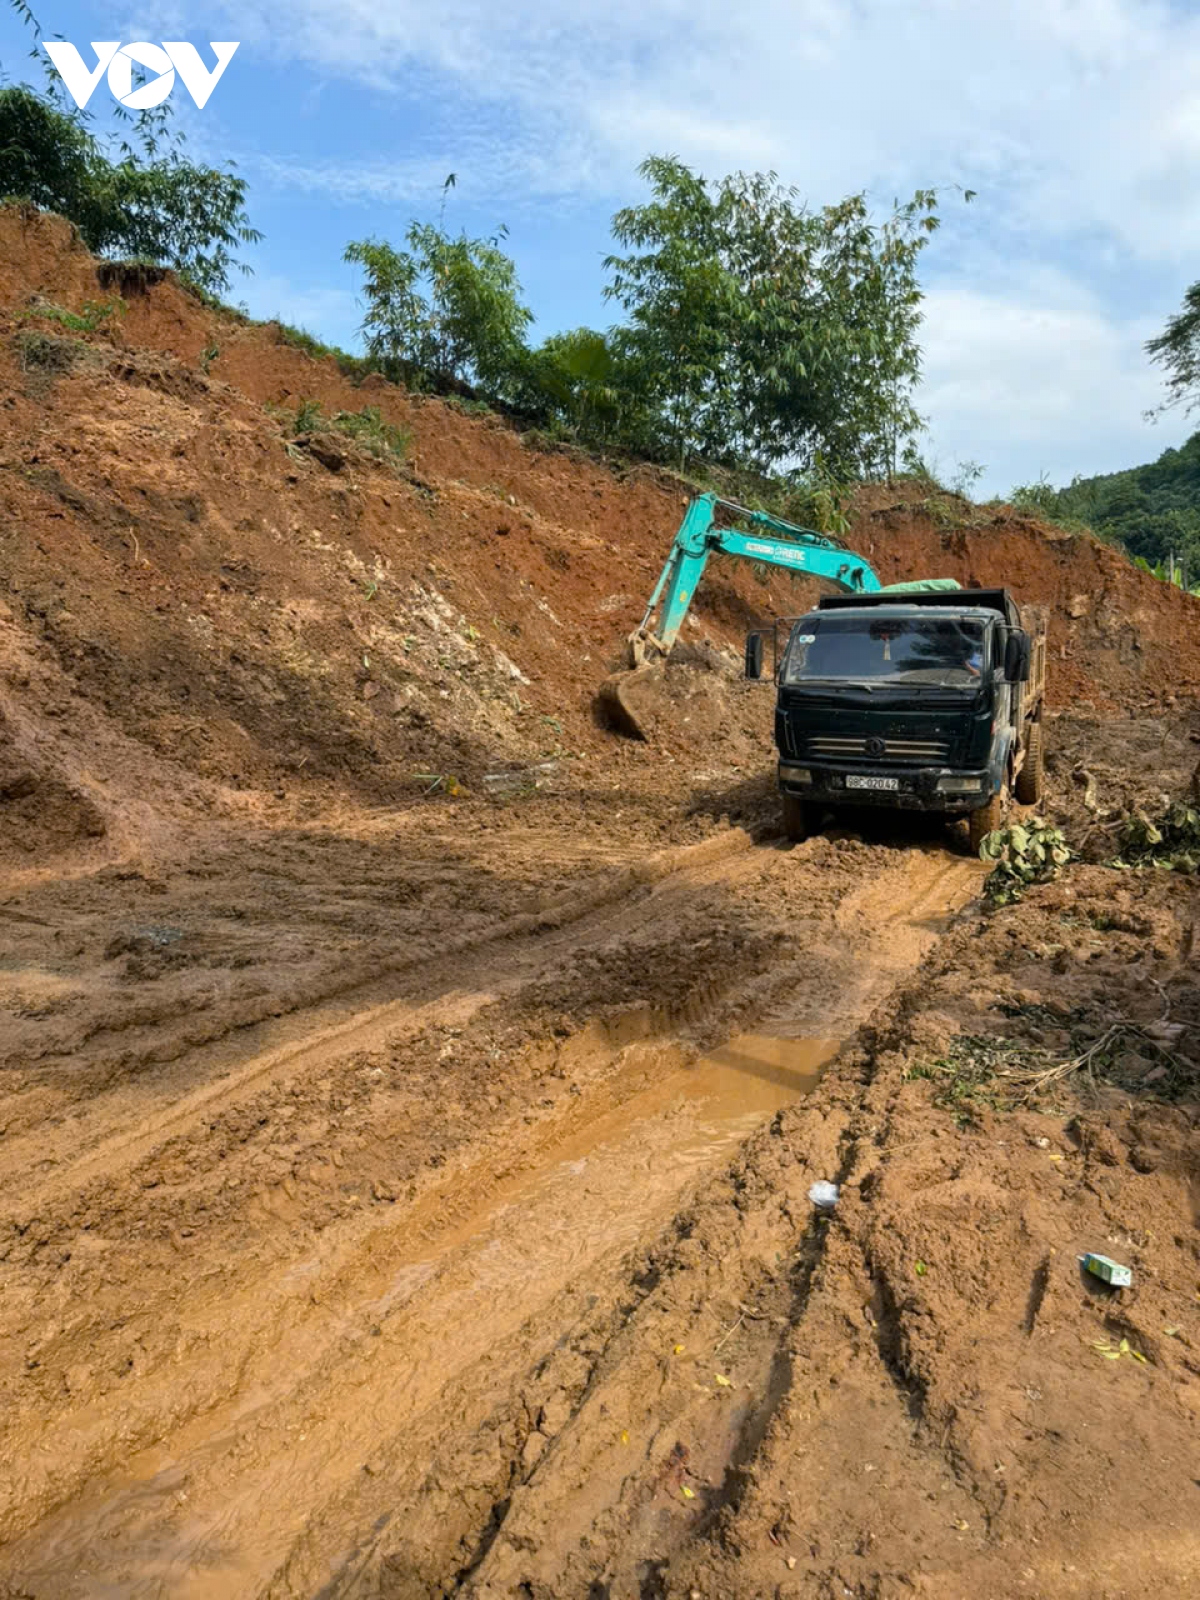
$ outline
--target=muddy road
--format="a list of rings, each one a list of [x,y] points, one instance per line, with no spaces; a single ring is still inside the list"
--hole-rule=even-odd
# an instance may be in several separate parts
[[[823,1066],[977,892],[981,870],[934,834],[890,843],[821,837],[798,847],[718,826],[696,845],[647,851],[632,815],[623,849],[559,824],[433,833],[416,821],[376,816],[296,840],[237,838],[214,829],[173,867],[112,867],[80,880],[35,876],[4,903],[9,1054],[0,1173],[9,1232],[4,1244],[2,1570],[13,1592],[45,1596],[438,1593],[481,1584],[497,1504],[530,1472],[589,1384],[586,1349],[616,1339],[654,1277],[646,1264],[698,1196],[721,1184],[742,1141],[813,1087]]]

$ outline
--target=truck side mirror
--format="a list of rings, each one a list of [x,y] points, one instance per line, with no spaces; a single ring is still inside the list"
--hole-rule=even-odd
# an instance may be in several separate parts
[[[1011,629],[1008,635],[1005,657],[1005,678],[1011,683],[1026,683],[1030,676],[1031,652],[1030,640],[1027,633],[1019,629]]]
[[[764,653],[764,636],[760,631],[747,636],[745,648],[745,675],[747,679],[758,680],[762,677]]]

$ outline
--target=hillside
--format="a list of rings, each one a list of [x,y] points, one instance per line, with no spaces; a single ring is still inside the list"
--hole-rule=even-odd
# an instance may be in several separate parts
[[[1164,565],[1172,555],[1187,564],[1192,585],[1200,578],[1200,433],[1192,435],[1182,446],[1165,450],[1154,462],[1113,473],[1077,479],[1059,491],[1038,491],[1039,501],[1048,515],[1086,523],[1098,533],[1154,566]]]
[[[5,428],[0,493],[8,529],[0,562],[18,650],[33,649],[42,694],[68,697],[49,732],[20,734],[38,699],[9,691],[8,730],[44,781],[70,785],[84,814],[114,820],[113,789],[103,792],[58,738],[76,715],[89,720],[87,739],[108,740],[117,788],[145,755],[137,789],[192,806],[228,805],[231,791],[287,802],[323,784],[374,802],[418,795],[441,776],[477,789],[484,772],[557,760],[623,774],[645,767],[649,753],[616,741],[596,723],[592,695],[640,615],[687,497],[684,485],[648,468],[613,472],[585,458],[533,448],[497,417],[473,418],[438,400],[414,398],[374,378],[355,388],[333,366],[280,342],[277,329],[246,324],[207,309],[170,280],[124,284],[126,309],[91,332],[71,331],[46,310],[112,300],[115,288],[60,221],[0,213]],[[1168,593],[1097,542],[1048,530],[1026,516],[935,507],[874,490],[862,502],[851,539],[888,581],[924,574],[1011,584],[1019,598],[1055,607],[1049,690],[1056,703],[1128,704],[1200,682],[1200,656],[1189,599]],[[704,584],[685,637],[738,649],[744,628],[806,604],[805,587],[716,564]],[[727,759],[766,759],[762,690],[722,683],[719,709],[680,726],[660,759],[713,760],[707,731],[736,707]],[[324,419],[370,406],[409,437],[402,462],[381,461],[327,423],[296,438],[296,413],[317,404]]]
[[[1050,607],[1048,808],[1082,858],[1001,911],[980,907],[981,865],[927,818],[848,820],[793,847],[779,833],[769,687],[739,678],[744,629],[807,604],[810,588],[714,562],[667,676],[676,715],[653,745],[619,738],[597,718],[594,695],[640,615],[690,490],[669,473],[543,448],[502,420],[366,380],[198,301],[169,276],[99,266],[56,218],[0,209],[0,1455],[0,1598],[62,1600],[126,1593],[184,1600],[531,1600],[749,1597],[1108,1600],[1200,1588],[1190,1517],[1200,1392],[1194,1200],[1200,1183],[1200,1025],[1194,872],[1114,866],[1126,814],[1193,794],[1200,727],[1200,599],[1166,587],[1096,538],[908,484],[863,489],[849,540],[887,580],[945,574]],[[1086,1249],[1132,1266],[1133,1288],[1111,1290],[1078,1268]],[[814,1209],[814,1182],[841,1185],[833,1211]]]

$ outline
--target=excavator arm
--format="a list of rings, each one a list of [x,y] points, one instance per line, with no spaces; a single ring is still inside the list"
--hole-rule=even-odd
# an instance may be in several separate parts
[[[692,500],[673,543],[639,628],[630,636],[630,666],[642,666],[654,653],[665,657],[676,640],[710,556],[719,553],[832,581],[849,593],[872,593],[882,588],[869,562],[829,537],[791,524],[762,511],[752,511],[708,493]],[[715,528],[718,507],[734,513],[740,522],[783,536],[772,538],[738,528]]]

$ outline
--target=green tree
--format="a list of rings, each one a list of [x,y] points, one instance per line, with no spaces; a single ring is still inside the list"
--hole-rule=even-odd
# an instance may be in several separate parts
[[[237,250],[263,237],[250,224],[245,206],[246,184],[230,170],[208,167],[184,159],[182,135],[172,129],[170,100],[131,119],[120,107],[117,114],[128,124],[128,137],[105,145],[94,135],[90,115],[69,104],[60,79],[36,43],[31,53],[45,72],[45,92],[21,84],[0,89],[0,197],[22,200],[68,217],[95,254],[136,259],[171,267],[206,292],[216,294],[228,288],[233,269],[250,270],[235,259]],[[39,41],[42,29],[26,0],[10,0],[10,5]]]
[[[525,357],[514,401],[518,409],[575,440],[598,445],[614,445],[649,456],[662,455],[664,442],[660,415],[647,396],[642,376],[620,328],[605,334],[587,327],[551,335]]]
[[[1181,310],[1169,320],[1162,334],[1147,342],[1146,348],[1152,360],[1165,368],[1168,397],[1164,409],[1181,404],[1190,412],[1200,404],[1200,280],[1186,290]]]
[[[673,451],[682,463],[691,454],[748,460],[765,469],[786,458],[844,475],[894,469],[899,443],[920,425],[911,399],[920,371],[917,257],[938,223],[935,192],[922,190],[881,225],[874,223],[862,194],[813,212],[771,174],[737,174],[711,184],[672,157],[652,157],[639,169],[653,191],[649,202],[616,213],[613,234],[628,253],[608,256],[608,297],[620,304],[630,318],[628,335],[663,409]]]
[[[604,296],[622,306],[631,320],[623,338],[631,356],[647,376],[651,397],[661,407],[674,454],[682,466],[691,453],[701,452],[731,424],[733,407],[731,357],[741,313],[738,277],[722,252],[727,232],[719,203],[707,183],[674,158],[650,157],[638,171],[652,184],[653,200],[618,212],[612,222],[613,237],[632,254],[607,256],[604,267],[612,274]]]
[[[184,161],[176,146],[154,160],[140,159],[129,149],[120,161],[111,160],[82,118],[59,109],[49,98],[21,85],[0,90],[0,196],[24,200],[69,218],[95,254],[139,259],[174,268],[205,291],[217,294],[228,287],[237,249],[261,238],[245,214],[245,182],[229,172]]]
[[[533,316],[523,302],[514,264],[496,241],[449,236],[440,226],[414,222],[405,235],[408,250],[399,251],[385,241],[365,240],[349,243],[344,258],[364,268],[366,308],[362,329],[370,357],[387,372],[417,386],[445,389],[470,381],[500,399],[514,383],[525,350],[524,333]]]

